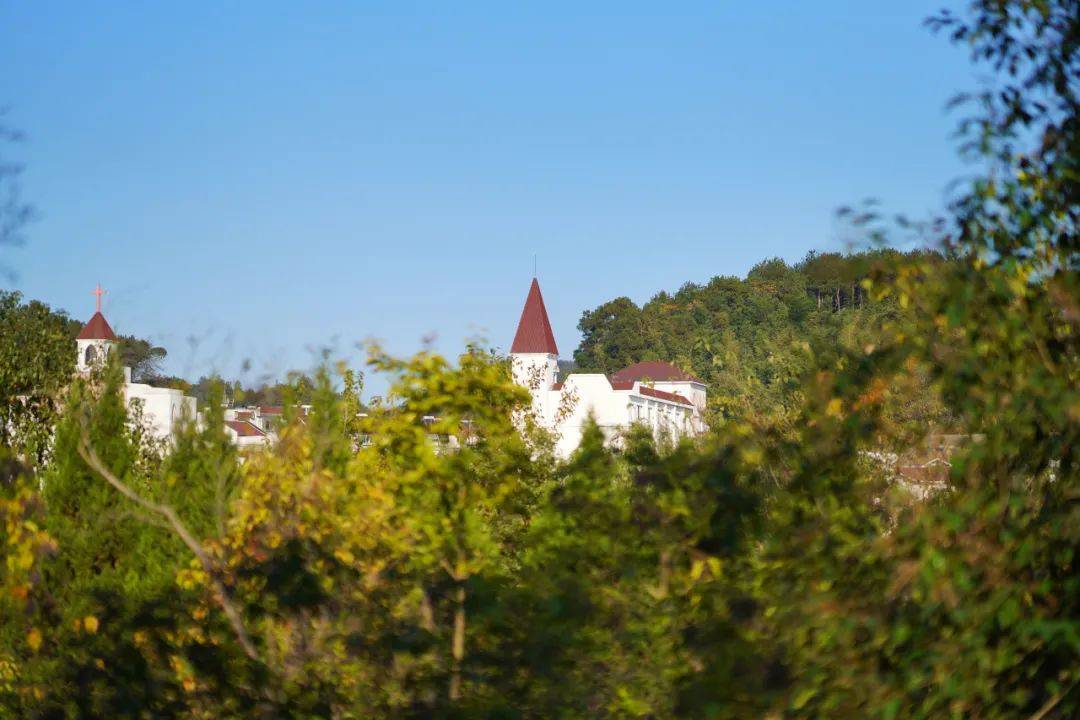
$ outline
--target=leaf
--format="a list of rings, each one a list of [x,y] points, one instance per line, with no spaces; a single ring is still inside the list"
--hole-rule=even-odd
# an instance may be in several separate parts
[[[798,710],[804,707],[816,694],[816,689],[811,687],[812,688],[806,688],[797,694],[793,700],[791,707],[795,710]]]
[[[42,633],[36,628],[31,628],[27,634],[26,641],[31,650],[36,653],[42,645]]]

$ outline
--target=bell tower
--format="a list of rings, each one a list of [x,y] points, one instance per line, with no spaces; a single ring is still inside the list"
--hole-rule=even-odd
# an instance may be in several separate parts
[[[110,353],[115,349],[117,338],[101,312],[102,302],[102,296],[107,293],[98,285],[92,293],[96,296],[96,312],[80,332],[77,338],[77,370],[84,373],[104,366]]]
[[[510,353],[514,382],[531,390],[535,405],[545,397],[541,394],[553,389],[558,373],[558,351],[537,279],[534,276],[522,313]]]

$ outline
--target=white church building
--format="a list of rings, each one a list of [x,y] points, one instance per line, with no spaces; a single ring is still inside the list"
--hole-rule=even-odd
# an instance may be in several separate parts
[[[154,387],[147,384],[131,382],[131,368],[124,367],[125,380],[123,390],[127,407],[132,415],[141,415],[143,425],[155,439],[168,440],[178,431],[181,423],[196,420],[196,398],[185,396],[181,390]],[[117,338],[101,311],[101,295],[105,293],[99,286],[94,293],[97,297],[97,310],[77,336],[77,370],[81,373],[87,373],[104,365],[110,354],[116,351]]]
[[[559,382],[558,351],[538,282],[534,277],[524,306],[510,353],[514,381],[530,390],[533,399],[532,409],[537,422],[552,432],[556,439],[556,453],[561,457],[568,457],[578,445],[587,419],[592,416],[611,442],[617,444],[623,432],[636,422],[649,426],[656,437],[666,436],[674,440],[704,433],[703,413],[706,405],[707,387],[701,380],[666,362],[639,362],[609,376],[598,373],[571,373]]]

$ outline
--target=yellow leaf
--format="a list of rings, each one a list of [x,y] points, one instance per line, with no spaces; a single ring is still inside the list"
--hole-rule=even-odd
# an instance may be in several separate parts
[[[42,643],[42,636],[40,631],[36,628],[32,628],[27,634],[26,640],[30,648],[33,652],[37,652]]]
[[[92,615],[88,615],[83,620],[83,624],[86,631],[92,634],[96,633],[99,625],[98,619]]]
[[[841,399],[837,398],[834,398],[830,400],[826,409],[826,414],[831,417],[840,417],[843,407],[843,403]]]

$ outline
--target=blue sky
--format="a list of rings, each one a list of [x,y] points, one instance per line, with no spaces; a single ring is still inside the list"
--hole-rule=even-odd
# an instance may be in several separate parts
[[[242,3],[42,2],[0,4],[0,105],[11,107],[6,120],[28,134],[15,156],[26,164],[22,190],[41,213],[22,249],[4,251],[18,290],[85,318],[92,312],[94,283],[107,287],[106,312],[116,331],[148,337],[170,349],[168,370],[193,376],[214,368],[233,375],[250,358],[249,378],[312,364],[312,348],[332,343],[345,355],[361,338],[381,338],[394,352],[410,352],[432,333],[440,350],[453,353],[471,336],[482,335],[497,347],[509,346],[537,254],[539,275],[560,348],[568,357],[578,342],[577,321],[584,310],[622,294],[642,303],[658,291],[721,274],[743,275],[756,261],[776,255],[795,262],[809,250],[843,248],[834,209],[874,196],[892,210],[922,215],[942,208],[947,184],[966,171],[954,153],[947,99],[976,82],[965,52],[923,29],[921,21],[943,3],[918,0],[634,3],[251,2]]]

